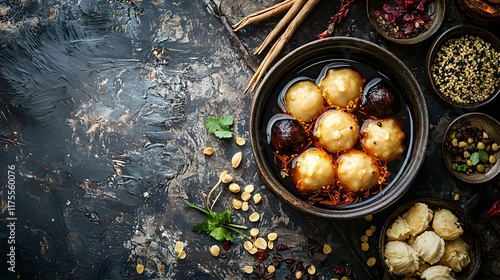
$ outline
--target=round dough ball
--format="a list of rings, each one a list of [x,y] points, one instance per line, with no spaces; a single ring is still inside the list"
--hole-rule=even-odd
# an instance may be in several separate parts
[[[359,134],[360,129],[356,117],[348,113],[337,110],[329,110],[321,115],[316,122],[313,133],[320,145],[332,153],[344,151],[352,148],[356,144]]]
[[[322,113],[324,108],[324,100],[318,86],[312,80],[299,80],[288,87],[284,93],[284,98],[283,98],[286,109],[293,117],[303,122],[309,122],[311,121]]]
[[[398,240],[402,241],[407,239],[410,235],[411,234],[411,230],[408,224],[404,218],[398,217],[388,229],[387,228],[386,234],[388,238],[388,240]]]
[[[436,263],[440,260],[444,253],[445,249],[445,244],[444,240],[433,231],[425,231],[416,238],[414,243],[412,246],[419,254],[422,259],[432,265]]]
[[[468,254],[469,247],[467,243],[460,238],[454,239],[456,240],[445,241],[445,250],[443,255],[438,264],[444,265],[450,267],[453,271],[457,272],[461,272],[470,262],[469,252]]]
[[[433,211],[424,203],[419,202],[414,205],[407,210],[402,216],[407,222],[411,230],[411,235],[415,236],[421,233],[426,230],[429,226],[429,224],[433,217]]]
[[[370,119],[364,122],[361,130],[362,136],[361,144],[366,153],[371,156],[378,158],[385,162],[389,162],[394,160],[401,156],[404,151],[403,142],[405,138],[405,134],[401,129],[399,124],[392,118],[388,118],[384,119]]]
[[[391,241],[386,243],[384,252],[385,262],[389,269],[389,271],[397,275],[401,275],[415,272],[419,267],[419,257],[417,252],[410,246],[404,242],[400,241]]]
[[[378,184],[378,180],[380,176],[380,171],[378,166],[372,158],[361,151],[355,150],[351,150],[341,156],[338,161],[337,172],[337,184],[342,188],[346,188],[351,191],[356,193],[365,191]]]
[[[356,71],[350,68],[329,68],[319,83],[322,92],[328,104],[342,108],[347,108],[348,110],[356,108],[360,99],[363,87],[364,80],[358,71]]]
[[[421,277],[422,279],[431,280],[454,280],[455,278],[450,275],[451,269],[451,268],[444,266],[440,265],[436,265],[428,268],[424,271],[422,272]]]
[[[333,184],[335,180],[335,167],[331,155],[319,149],[311,148],[299,155],[292,163],[292,177],[296,185],[298,191],[305,194],[311,193],[321,188],[321,187]]]
[[[434,212],[434,216],[432,226],[435,232],[441,237],[445,240],[452,240],[457,238],[463,234],[463,229],[462,229],[457,217],[448,209],[439,209]]]

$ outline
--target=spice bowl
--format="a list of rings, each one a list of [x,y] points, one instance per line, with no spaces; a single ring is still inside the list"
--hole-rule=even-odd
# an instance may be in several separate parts
[[[468,25],[458,25],[447,30],[437,37],[429,49],[426,59],[426,66],[427,78],[433,91],[445,104],[468,110],[473,110],[490,103],[500,94],[500,40],[490,32],[480,27]]]
[[[388,278],[397,280],[402,279],[411,275],[411,279],[420,279],[424,277],[425,271],[430,265],[427,253],[434,253],[438,251],[429,252],[425,252],[424,247],[419,239],[425,240],[422,235],[433,236],[428,232],[432,232],[451,240],[444,240],[444,253],[437,262],[431,266],[444,266],[448,268],[450,274],[453,274],[453,278],[448,278],[444,277],[441,279],[448,279],[467,280],[474,279],[480,268],[482,260],[482,246],[478,230],[476,225],[465,209],[453,202],[439,198],[421,198],[415,200],[409,201],[400,206],[391,213],[382,227],[379,239],[379,253],[386,276],[384,279]],[[431,218],[425,226],[427,226],[424,232],[414,235],[411,232],[408,237],[402,235],[395,241],[395,229],[401,233],[404,228],[397,226],[405,223],[409,219],[408,215],[415,213],[423,214],[421,210],[430,210],[432,214],[425,213],[428,218]],[[399,263],[393,265],[390,258],[391,253],[398,249],[398,245],[405,249],[407,246],[403,244],[390,244],[386,247],[388,243],[396,241],[408,244],[408,251],[416,250],[420,256],[415,260],[407,259],[408,253],[400,255],[401,258]],[[439,226],[440,222],[444,220],[443,217],[452,219],[456,222],[453,226],[459,225],[463,232],[457,237],[458,233],[452,231],[454,236],[444,236],[442,231],[438,231],[444,227]],[[397,275],[405,269],[409,269],[410,262],[419,268],[415,271],[404,275]],[[386,248],[388,251],[389,259],[386,255]],[[434,256],[436,259],[440,256]],[[466,262],[467,256],[469,261]]]
[[[486,182],[496,177],[500,174],[500,150],[498,146],[500,143],[500,123],[492,117],[486,114],[474,112],[465,114],[457,118],[450,123],[444,135],[442,143],[442,156],[447,169],[456,177],[462,181],[472,184],[477,184]],[[487,136],[479,132],[477,137],[469,136],[468,130],[472,127],[484,130]],[[486,142],[482,146],[484,153],[479,151],[479,142]],[[464,164],[470,167],[470,172],[466,172]],[[479,165],[483,165],[482,172],[477,171]]]
[[[384,10],[383,5],[385,4],[396,3],[396,1],[388,0],[383,1],[375,0],[366,0],[366,8],[368,17],[374,29],[386,39],[392,42],[400,44],[415,44],[424,41],[433,35],[440,27],[444,18],[445,10],[445,0],[428,1],[423,11],[416,8],[419,1],[414,1],[415,3],[407,9],[408,13],[402,13],[396,10],[394,5],[391,10],[394,14]],[[397,22],[406,22],[406,25],[396,26],[396,23],[392,25],[388,23],[396,21],[397,16]],[[419,14],[427,17],[425,18],[420,18]],[[409,30],[406,33],[402,30]],[[405,35],[409,33],[410,35]]]

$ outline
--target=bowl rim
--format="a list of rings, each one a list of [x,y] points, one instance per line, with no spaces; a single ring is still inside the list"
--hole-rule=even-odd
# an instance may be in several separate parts
[[[423,203],[435,205],[446,205],[446,209],[450,210],[455,214],[457,211],[464,215],[467,219],[467,226],[474,231],[472,234],[479,237],[479,231],[476,224],[467,211],[467,210],[460,206],[442,198],[436,197],[423,197],[404,202],[403,204],[399,206],[391,213],[387,217],[381,229],[378,244],[379,257],[381,260],[384,272],[387,275],[392,279],[402,279],[393,274],[388,272],[387,266],[385,263],[385,258],[384,253],[386,241],[385,234],[387,230],[397,218],[399,216],[404,213],[403,209],[408,209],[416,203]],[[482,243],[480,238],[476,238],[475,246],[478,251],[477,253],[478,257],[477,262],[472,271],[472,275],[467,276],[467,279],[472,279],[479,271],[482,261]],[[431,208],[437,208],[430,205],[427,205]]]
[[[485,113],[479,112],[471,112],[459,116],[452,120],[447,127],[444,134],[442,139],[441,148],[442,158],[445,165],[451,174],[455,177],[459,179],[464,182],[472,184],[479,184],[487,182],[497,177],[500,173],[500,167],[496,166],[496,169],[491,169],[482,176],[480,180],[471,179],[470,177],[460,173],[456,172],[449,163],[451,162],[448,160],[445,143],[453,127],[462,120],[466,120],[472,117],[476,117],[480,119],[486,119],[490,123],[497,127],[500,132],[500,122],[491,116]],[[500,160],[500,149],[495,153]],[[495,165],[499,164],[498,161]],[[496,141],[500,141],[497,138]]]
[[[450,38],[465,34],[470,34],[478,36],[493,46],[497,52],[500,52],[500,39],[496,37],[493,33],[483,28],[468,24],[461,24],[452,27],[438,35],[438,36],[432,43],[427,53],[425,60],[425,69],[427,80],[432,92],[443,102],[448,105],[463,109],[473,110],[489,104],[500,95],[500,82],[497,86],[497,88],[489,98],[479,103],[469,104],[461,104],[455,103],[451,100],[443,95],[436,87],[432,77],[432,73],[430,69],[435,56],[436,51]]]
[[[357,38],[340,36],[323,39],[319,39],[308,43],[292,51],[277,62],[267,73],[259,85],[253,98],[250,117],[250,130],[251,146],[260,175],[267,186],[277,197],[293,208],[303,213],[323,218],[337,220],[353,220],[383,210],[402,196],[409,188],[416,176],[424,160],[428,137],[429,123],[428,111],[425,97],[415,77],[406,65],[393,54],[372,42]],[[297,197],[280,184],[273,174],[264,154],[263,143],[259,143],[260,124],[261,115],[264,110],[265,104],[260,99],[269,97],[270,93],[266,92],[267,88],[278,82],[286,73],[282,68],[291,67],[296,67],[308,59],[315,57],[311,51],[320,52],[330,51],[341,48],[344,54],[349,55],[349,47],[354,51],[364,52],[372,56],[376,53],[383,57],[382,64],[392,62],[398,69],[397,75],[403,76],[405,80],[409,80],[415,93],[407,97],[412,105],[414,102],[421,115],[415,116],[417,112],[412,108],[415,129],[413,148],[421,152],[413,153],[405,167],[407,171],[397,179],[400,186],[383,190],[382,195],[383,201],[346,209],[331,209],[312,205]],[[406,168],[412,163],[415,168]]]
[[[372,6],[380,2],[377,0],[366,0],[366,9],[368,18],[371,24],[376,31],[382,36],[386,39],[390,41],[395,43],[407,45],[419,43],[428,39],[434,35],[441,26],[444,19],[445,12],[446,8],[446,1],[440,0],[433,1],[428,5],[434,5],[436,11],[434,14],[434,21],[431,27],[427,31],[416,36],[411,38],[406,38],[400,39],[389,36],[378,24],[376,21],[374,13]]]

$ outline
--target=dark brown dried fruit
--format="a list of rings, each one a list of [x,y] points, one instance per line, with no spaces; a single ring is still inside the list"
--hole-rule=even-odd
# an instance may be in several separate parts
[[[272,124],[271,131],[271,144],[280,152],[284,154],[293,154],[302,151],[309,141],[309,135],[304,128],[300,122],[294,119],[290,118],[286,118],[277,120]]]
[[[379,117],[380,116],[386,116],[397,113],[400,107],[400,102],[399,97],[391,87],[385,83],[379,78],[375,78],[366,85],[364,89],[360,107],[360,111],[367,115]]]

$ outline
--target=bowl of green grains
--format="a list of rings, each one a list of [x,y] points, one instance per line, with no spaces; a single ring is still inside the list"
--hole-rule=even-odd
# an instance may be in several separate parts
[[[386,39],[392,42],[406,45],[419,43],[429,38],[439,29],[444,18],[445,10],[445,0],[439,0],[430,1],[422,0],[407,0],[403,1],[393,0],[366,0],[366,6],[367,14],[371,24],[376,31]]]
[[[500,91],[500,40],[490,32],[479,27],[468,25],[460,25],[451,28],[442,33],[432,44],[426,58],[426,65],[427,75],[430,85],[439,98],[448,104],[460,108],[472,110],[489,103],[499,95]]]
[[[442,147],[442,154],[444,162],[450,172],[459,179],[467,183],[476,184],[486,182],[498,176],[500,172],[500,163],[496,162],[500,159],[500,151],[499,147],[500,141],[500,123],[492,117],[483,113],[467,113],[457,118],[450,123],[443,138]]]

